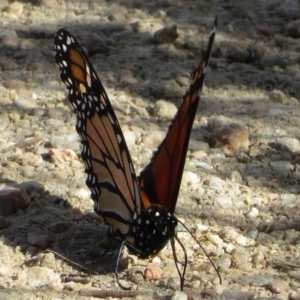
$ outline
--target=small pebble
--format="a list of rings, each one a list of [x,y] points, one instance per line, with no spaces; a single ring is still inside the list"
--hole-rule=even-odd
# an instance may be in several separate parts
[[[35,100],[31,99],[32,100],[28,99],[16,98],[13,102],[15,106],[16,106],[20,109],[30,109],[37,108],[38,106],[38,105]]]
[[[221,247],[223,243],[222,239],[218,236],[214,234],[208,233],[205,235],[207,239],[215,245],[219,247]]]
[[[134,145],[136,142],[136,138],[134,132],[130,131],[123,131],[123,134],[127,145],[130,146]]]
[[[187,300],[188,298],[187,294],[183,291],[179,291],[177,290],[173,295],[171,298],[171,300]]]
[[[167,102],[163,100],[160,100],[156,102],[154,106],[154,113],[158,118],[163,119],[167,121],[171,121],[177,112],[177,108],[173,103]]]
[[[177,31],[177,25],[175,24],[171,24],[173,25],[169,25],[155,32],[153,36],[154,41],[159,44],[170,43],[174,42],[179,36],[178,32]]]
[[[57,274],[52,270],[48,268],[35,266],[35,267],[28,268],[25,272],[28,286],[34,288],[36,288],[41,287],[45,285],[60,284],[60,278],[59,274]]]
[[[289,172],[294,170],[294,166],[288,161],[277,161],[275,162],[270,162],[270,164],[273,170],[277,172]]]
[[[270,282],[268,286],[269,289],[272,293],[279,294],[285,291],[289,288],[289,284],[286,281],[282,280],[274,280]]]
[[[146,268],[144,272],[144,277],[145,279],[154,280],[160,279],[163,273],[162,269],[160,267],[157,263],[149,263]]]
[[[41,234],[33,232],[28,232],[27,236],[27,240],[29,244],[35,247],[43,250],[47,248],[50,242],[50,240],[49,236],[45,235],[46,234]]]

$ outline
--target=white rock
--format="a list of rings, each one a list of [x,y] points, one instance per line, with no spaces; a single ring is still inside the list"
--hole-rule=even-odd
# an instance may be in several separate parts
[[[183,181],[187,183],[199,183],[200,181],[200,179],[197,174],[196,174],[192,172],[188,171],[183,173]]]
[[[236,247],[234,244],[230,243],[226,244],[224,248],[227,253],[232,253],[233,250],[237,248]]]
[[[217,246],[222,246],[223,244],[223,240],[217,235],[209,233],[207,233],[206,236],[207,239],[212,243]]]
[[[257,208],[253,207],[252,207],[250,211],[248,213],[248,217],[253,218],[254,218],[258,217],[259,213],[259,210]]]
[[[154,108],[154,114],[159,118],[167,120],[172,120],[174,116],[177,112],[177,108],[173,103],[162,100],[159,100],[155,103]]]
[[[239,245],[246,246],[248,245],[248,238],[244,236],[240,235],[238,235],[236,239],[236,243]]]
[[[197,224],[197,229],[201,231],[202,232],[209,230],[208,229],[208,227],[202,224]]]
[[[32,99],[26,99],[20,98],[16,98],[13,102],[13,104],[17,106],[18,108],[23,109],[32,109],[38,107],[38,104]]]
[[[297,198],[297,195],[293,194],[281,194],[279,198],[281,202],[283,205],[294,204]]]
[[[212,176],[210,180],[209,186],[211,189],[218,190],[222,190],[225,183],[225,181],[215,176]]]
[[[214,199],[215,206],[216,205],[220,207],[227,208],[232,206],[233,204],[232,200],[229,197],[219,196]]]
[[[290,151],[295,152],[299,150],[300,148],[300,144],[298,140],[294,138],[290,138],[286,137],[287,138],[282,138],[277,140],[278,143],[283,145],[287,147]]]
[[[252,239],[248,238],[237,232],[235,228],[228,226],[224,228],[224,237],[229,240],[233,243],[238,245],[249,246],[256,244],[254,243],[256,242]]]
[[[51,269],[44,267],[35,266],[25,270],[27,281],[26,279],[27,283],[30,287],[38,287],[51,284],[55,281],[59,282],[60,278],[59,274],[57,274]]]
[[[209,173],[215,173],[215,171],[213,167],[204,162],[200,162],[200,161],[196,163],[195,164],[196,168],[202,169],[208,172]]]
[[[190,139],[189,144],[189,149],[192,151],[199,151],[208,152],[210,149],[209,144],[205,142],[196,140],[194,139]]]
[[[174,300],[187,300],[188,298],[187,294],[183,291],[181,291],[177,290],[173,295],[171,299]]]
[[[154,263],[160,264],[161,262],[161,258],[157,256],[155,256],[152,260],[153,264]]]
[[[79,199],[86,200],[90,199],[91,195],[91,191],[86,187],[81,188],[73,189],[68,192],[68,196],[71,197],[77,198]]]
[[[124,131],[123,134],[127,145],[130,146],[135,144],[136,142],[136,138],[134,132],[130,131],[126,130],[128,131]]]
[[[6,266],[0,266],[0,276],[4,277],[9,276],[9,274],[13,273],[12,272],[11,268],[10,268]]]
[[[224,237],[229,240],[234,240],[239,234],[235,229],[235,228],[228,226],[227,225],[224,229]]]
[[[262,198],[256,197],[252,199],[252,205],[255,205],[260,206],[262,204],[263,200]]]

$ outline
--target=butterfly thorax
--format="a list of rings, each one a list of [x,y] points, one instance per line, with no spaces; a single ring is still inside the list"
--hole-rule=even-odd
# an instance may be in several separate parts
[[[163,248],[164,248],[170,238],[172,238],[175,234],[175,229],[177,225],[177,220],[174,216],[169,213],[167,209],[159,205],[153,205],[146,209],[142,210],[140,214],[134,218],[130,228],[129,235],[131,237],[134,239],[134,243],[126,244],[131,252],[140,257],[145,258],[149,256],[157,253]]]

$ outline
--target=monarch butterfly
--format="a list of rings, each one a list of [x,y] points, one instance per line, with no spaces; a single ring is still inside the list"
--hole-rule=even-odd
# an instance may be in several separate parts
[[[60,76],[69,91],[68,98],[73,107],[77,117],[76,128],[83,144],[82,155],[87,175],[86,185],[91,189],[91,197],[94,201],[94,210],[101,215],[112,231],[113,236],[121,237],[122,241],[117,260],[115,271],[117,282],[121,288],[127,289],[119,282],[118,271],[119,262],[123,247],[127,246],[130,252],[142,258],[146,258],[157,253],[164,248],[168,241],[171,241],[176,267],[180,277],[181,289],[183,289],[185,271],[187,263],[187,256],[183,245],[177,237],[175,231],[178,221],[174,215],[175,208],[179,191],[190,135],[200,96],[215,36],[217,21],[216,17],[213,29],[210,34],[207,48],[202,54],[200,62],[193,75],[192,81],[174,118],[166,136],[148,165],[137,178],[123,134],[114,111],[102,84],[89,60],[81,47],[75,39],[68,31],[61,29],[56,33],[55,39],[56,61],[60,68]],[[184,268],[181,275],[179,269],[174,246],[174,238],[178,241],[184,252],[185,258]]]

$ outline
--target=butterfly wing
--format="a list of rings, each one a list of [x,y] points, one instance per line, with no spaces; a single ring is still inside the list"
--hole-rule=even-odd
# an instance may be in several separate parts
[[[159,204],[167,208],[172,215],[174,213],[182,177],[188,146],[191,131],[200,97],[212,47],[214,40],[217,24],[217,19],[216,17],[212,32],[210,33],[208,45],[201,57],[200,63],[194,72],[192,81],[189,88],[183,98],[183,101],[169,128],[165,138],[154,155],[150,163],[141,173],[139,177],[140,186],[143,202],[146,207],[154,203]]]
[[[85,171],[88,175],[86,182],[91,191],[91,196],[95,203],[95,211],[104,217],[106,222],[113,227],[114,230],[119,230],[123,235],[127,234],[135,214],[139,214],[141,210],[141,200],[138,182],[134,170],[133,166],[125,140],[118,121],[107,95],[93,67],[81,47],[68,31],[60,28],[55,37],[56,61],[60,67],[61,79],[66,85],[69,91],[69,100],[72,104],[75,110],[77,117],[76,129],[80,136],[83,144],[82,157],[85,164]]]

